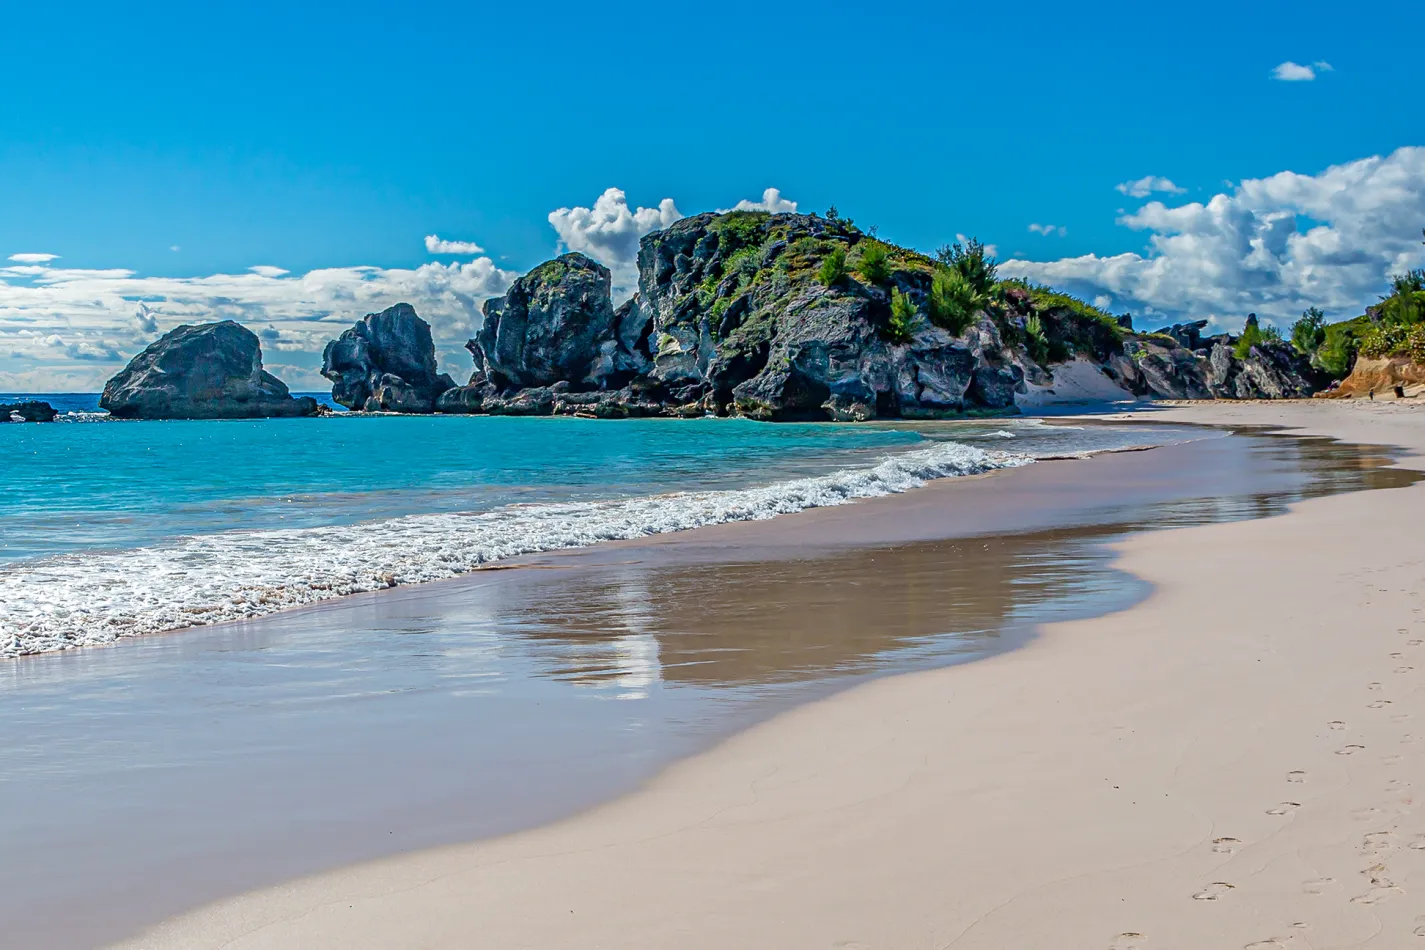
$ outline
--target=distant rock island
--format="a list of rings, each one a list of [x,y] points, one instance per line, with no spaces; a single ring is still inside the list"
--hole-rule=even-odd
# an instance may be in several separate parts
[[[485,301],[483,325],[467,344],[475,366],[464,386],[438,370],[430,326],[405,302],[363,318],[325,347],[321,373],[333,382],[333,400],[352,410],[372,412],[537,415],[562,414],[598,417],[737,415],[762,420],[860,420],[1004,413],[1066,399],[1087,401],[1131,397],[1255,399],[1305,397],[1346,375],[1359,351],[1363,373],[1336,394],[1420,387],[1425,379],[1425,274],[1396,278],[1395,292],[1361,318],[1329,326],[1312,310],[1293,326],[1290,341],[1249,314],[1242,334],[1205,336],[1206,320],[1141,333],[1127,315],[1115,316],[1064,293],[997,275],[994,258],[976,241],[946,246],[932,256],[889,243],[835,215],[735,211],[694,215],[645,236],[639,243],[637,293],[615,307],[610,270],[580,253],[563,254],[518,278],[504,296]],[[293,399],[282,381],[263,371],[257,336],[231,321],[172,330],[108,383],[100,405],[125,418],[211,418],[310,415],[319,411],[312,399]]]
[[[15,422],[52,422],[57,418],[58,412],[48,402],[32,400],[26,400],[15,403],[0,403],[0,424]]]
[[[306,416],[318,414],[318,405],[312,397],[292,398],[285,383],[263,370],[259,340],[253,332],[230,320],[216,323],[178,326],[145,349],[107,383],[100,398],[100,407],[119,419],[209,419]]]

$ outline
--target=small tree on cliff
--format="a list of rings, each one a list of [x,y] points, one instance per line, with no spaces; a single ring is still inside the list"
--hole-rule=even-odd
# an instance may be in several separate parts
[[[987,295],[996,287],[997,261],[989,252],[988,247],[974,237],[963,244],[959,242],[943,246],[937,250],[936,257],[942,264],[959,272],[968,282],[977,294]]]
[[[1291,343],[1301,354],[1309,357],[1314,355],[1325,339],[1325,314],[1314,306],[1303,312],[1302,317],[1292,324],[1290,335]]]
[[[832,287],[844,280],[847,274],[847,253],[845,247],[839,246],[830,251],[823,259],[818,270],[818,280],[827,287]]]

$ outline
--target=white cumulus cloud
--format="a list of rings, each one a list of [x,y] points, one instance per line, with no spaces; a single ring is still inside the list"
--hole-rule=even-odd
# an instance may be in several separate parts
[[[1056,235],[1061,237],[1067,234],[1067,228],[1063,226],[1057,226],[1049,224],[1032,223],[1027,226],[1030,232],[1046,236]]]
[[[549,213],[548,219],[558,235],[560,244],[565,249],[583,253],[611,268],[615,285],[627,291],[636,277],[636,263],[639,239],[649,232],[666,227],[683,217],[670,197],[662,199],[656,208],[642,207],[630,210],[625,192],[615,187],[610,187],[601,194],[591,207],[563,207]]]
[[[1286,61],[1273,68],[1272,75],[1276,80],[1292,82],[1303,81],[1311,81],[1316,79],[1316,72],[1312,66],[1298,64],[1292,61]],[[1330,69],[1329,63],[1323,68]]]
[[[742,199],[732,209],[718,209],[722,212],[731,211],[768,211],[774,213],[796,213],[798,206],[796,202],[785,199],[777,188],[766,188],[763,193],[761,199],[757,201]]]
[[[1139,179],[1115,185],[1116,191],[1135,198],[1144,198],[1154,193],[1179,194],[1185,193],[1186,189],[1178,186],[1168,178],[1157,176],[1149,175]]]
[[[247,268],[249,271],[263,277],[273,278],[282,277],[290,272],[285,269],[269,265],[258,265]]]
[[[17,253],[9,256],[8,260],[22,264],[46,264],[59,258],[59,255],[47,253]]]
[[[473,242],[445,240],[436,235],[432,234],[426,236],[424,240],[428,253],[439,255],[474,255],[483,253],[484,248]]]
[[[1063,287],[1084,296],[1107,295],[1134,312],[1174,319],[1209,319],[1225,329],[1235,329],[1249,310],[1285,326],[1309,306],[1319,306],[1335,319],[1357,315],[1383,291],[1388,275],[1425,264],[1420,228],[1425,219],[1425,147],[1403,147],[1386,156],[1375,156],[1333,166],[1313,175],[1286,171],[1265,178],[1248,180],[1207,200],[1170,207],[1158,200],[1118,219],[1121,225],[1148,233],[1146,252],[1101,256],[1094,254],[1051,261],[1007,260],[1001,272]]]

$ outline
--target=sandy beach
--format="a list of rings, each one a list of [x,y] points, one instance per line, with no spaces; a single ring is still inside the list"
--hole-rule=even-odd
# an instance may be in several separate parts
[[[1310,499],[1279,517],[1140,534],[1121,544],[1119,567],[1155,585],[1150,597],[1123,613],[1048,626],[1027,646],[971,664],[878,680],[780,715],[666,771],[640,791],[562,822],[498,839],[419,852],[321,874],[200,908],[120,946],[152,948],[487,947],[728,948],[1242,948],[1409,947],[1425,938],[1425,689],[1425,542],[1415,528],[1425,507],[1425,485]],[[1425,413],[1407,404],[1295,402],[1159,406],[1140,414],[1155,421],[1280,426],[1351,441],[1404,447],[1407,467],[1425,468]],[[881,506],[926,504],[930,490],[873,503]]]

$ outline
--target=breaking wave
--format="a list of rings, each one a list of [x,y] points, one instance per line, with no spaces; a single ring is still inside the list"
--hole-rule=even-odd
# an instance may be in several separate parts
[[[625,540],[722,523],[753,520],[907,491],[934,479],[975,474],[1030,464],[1031,457],[985,450],[954,442],[940,442],[883,459],[877,465],[739,490],[672,493],[617,501],[508,506],[480,513],[415,515],[365,523],[294,530],[237,531],[184,537],[167,544],[139,549],[62,555],[0,567],[0,656],[10,657],[106,643],[126,637],[254,617],[343,595],[454,577],[501,559],[616,540]]]

